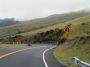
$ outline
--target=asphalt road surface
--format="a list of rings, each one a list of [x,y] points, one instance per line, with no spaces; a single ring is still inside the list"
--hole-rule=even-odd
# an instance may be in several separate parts
[[[39,46],[25,47],[18,47],[4,48],[0,48],[0,67],[65,67],[65,66],[61,64],[55,59],[53,55],[53,50],[55,50],[51,48],[56,47],[51,45],[47,45],[45,46]]]

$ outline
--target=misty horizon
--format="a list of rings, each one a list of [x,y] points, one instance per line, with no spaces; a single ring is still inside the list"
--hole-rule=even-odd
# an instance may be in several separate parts
[[[60,0],[52,0],[54,1],[50,0],[49,1],[47,0],[37,0],[39,1],[33,0],[0,0],[0,19],[9,18],[15,18],[15,20],[23,21],[26,20],[31,20],[33,19],[46,17],[54,14],[61,14],[65,13],[74,12],[82,10],[88,10],[86,11],[90,10],[90,3],[89,5],[90,1],[90,0],[85,1],[87,0],[68,0],[70,1],[62,0],[64,1]]]

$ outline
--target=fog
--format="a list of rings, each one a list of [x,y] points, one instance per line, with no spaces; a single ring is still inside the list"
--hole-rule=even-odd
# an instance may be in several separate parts
[[[90,9],[90,0],[0,0],[0,19],[5,18],[11,18],[12,17],[16,19],[17,20],[27,20],[36,18],[45,17],[49,15],[55,14],[59,14],[69,12],[83,10],[84,10],[88,9],[86,10]]]

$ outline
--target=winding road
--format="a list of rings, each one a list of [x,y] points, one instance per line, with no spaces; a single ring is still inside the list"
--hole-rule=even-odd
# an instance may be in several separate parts
[[[39,45],[37,46],[23,47],[9,47],[11,48],[7,47],[3,47],[3,49],[1,46],[0,51],[0,67],[67,67],[61,64],[54,58],[53,54],[54,48],[56,46],[50,45],[41,45],[43,46]]]

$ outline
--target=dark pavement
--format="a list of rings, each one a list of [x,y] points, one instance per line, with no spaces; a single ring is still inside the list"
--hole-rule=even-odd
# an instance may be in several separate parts
[[[0,67],[46,67],[44,62],[43,59],[43,53],[45,50],[50,48],[54,46],[51,45],[48,45],[44,46],[40,46],[26,47],[20,47],[6,48],[0,48],[0,56],[9,52],[10,52],[23,49],[30,48],[30,49],[24,51],[18,52],[14,54],[10,55],[0,59]],[[49,67],[65,67],[57,61],[54,57],[53,54],[53,50],[55,49],[52,49],[48,51],[45,53],[45,59],[48,66]]]
[[[58,62],[54,56],[53,51],[54,53],[54,49],[52,49],[50,50],[45,53],[45,57],[48,67],[67,67]]]

